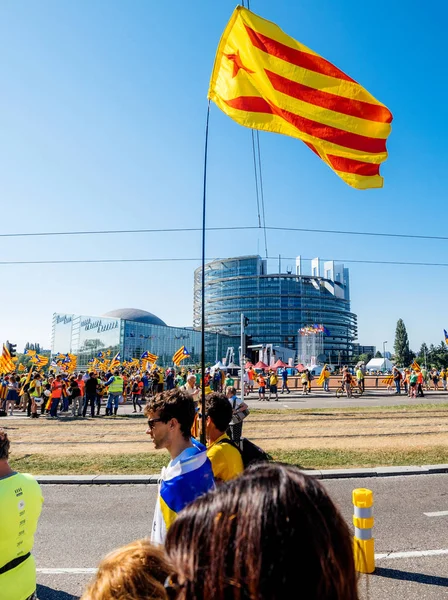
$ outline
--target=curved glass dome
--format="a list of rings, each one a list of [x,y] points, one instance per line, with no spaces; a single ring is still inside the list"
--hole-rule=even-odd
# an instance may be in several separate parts
[[[121,309],[118,309],[108,312],[103,315],[104,317],[115,318],[142,323],[154,325],[166,326],[165,322],[153,314],[149,312],[140,309],[130,308],[125,308]]]

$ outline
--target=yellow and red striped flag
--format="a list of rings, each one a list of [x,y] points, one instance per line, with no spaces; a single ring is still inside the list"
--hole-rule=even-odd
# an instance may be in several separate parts
[[[416,371],[421,371],[421,368],[419,364],[414,360],[411,366],[411,370],[412,369]]]
[[[146,361],[152,364],[156,362],[159,357],[159,356],[156,355],[149,352],[150,351],[146,351],[141,355],[141,359]]]
[[[15,371],[15,365],[13,361],[12,360],[11,355],[8,349],[5,344],[3,344],[2,359],[2,363],[5,370],[6,368],[6,372],[11,372]]]
[[[181,361],[188,357],[190,357],[190,353],[189,352],[184,345],[178,349],[173,356],[173,363],[177,366],[179,365]]]
[[[237,6],[220,40],[212,73],[208,95],[222,111],[238,123],[249,128],[269,131],[299,138],[349,185],[357,189],[378,188],[383,186],[383,179],[379,173],[379,165],[387,159],[386,140],[391,130],[392,113],[354,80],[325,59],[284,33],[277,25],[258,16],[245,8]]]
[[[121,365],[121,357],[119,351],[113,358],[110,363],[110,367],[109,365],[110,370],[111,370]]]
[[[393,383],[394,379],[393,375],[390,375],[383,379],[381,383],[385,384],[386,385],[391,385]]]

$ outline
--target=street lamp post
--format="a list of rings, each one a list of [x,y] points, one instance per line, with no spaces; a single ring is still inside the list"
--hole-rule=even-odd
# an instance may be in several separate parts
[[[386,344],[388,343],[387,341],[383,341],[383,360],[387,359],[386,358],[386,351],[385,347],[386,349]]]

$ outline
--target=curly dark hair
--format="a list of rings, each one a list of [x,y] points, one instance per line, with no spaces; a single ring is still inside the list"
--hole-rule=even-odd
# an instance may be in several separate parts
[[[6,432],[2,427],[0,430],[0,459],[8,459],[9,457],[10,441]]]
[[[195,416],[195,405],[193,399],[185,392],[177,388],[165,391],[156,395],[146,403],[144,414],[148,417],[149,411],[154,412],[159,411],[159,418],[166,423],[171,419],[175,418],[179,422],[181,433],[185,439],[191,438],[191,430]]]
[[[358,600],[357,583],[350,530],[321,482],[292,466],[275,463],[257,463],[250,466],[237,478],[224,483],[215,490],[200,497],[183,509],[168,531],[165,548],[178,576],[179,589],[178,600],[229,600],[282,600],[298,596],[312,600]]]
[[[207,395],[206,400],[206,415],[209,416],[216,428],[220,431],[225,432],[229,426],[233,413],[232,406],[225,394],[214,392]]]

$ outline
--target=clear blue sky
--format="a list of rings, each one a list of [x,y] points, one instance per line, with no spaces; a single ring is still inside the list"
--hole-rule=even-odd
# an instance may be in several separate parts
[[[2,58],[0,108],[0,140],[1,232],[198,226],[201,222],[203,138],[208,82],[219,37],[235,6],[231,1],[79,0],[71,2],[56,0],[3,0],[0,9],[0,49]],[[390,108],[395,118],[388,144],[389,158],[382,168],[386,186],[381,190],[357,191],[348,187],[298,140],[272,134],[260,133],[268,225],[447,235],[446,173],[448,168],[446,102],[448,90],[446,63],[446,5],[442,2],[390,2],[383,7],[352,0],[319,0],[283,1],[252,0],[251,8],[347,72]],[[172,325],[191,325],[193,272],[198,262],[154,264],[33,266],[0,266],[2,283],[0,337],[21,343],[31,340],[48,347],[53,311],[97,315],[126,305],[150,310]],[[404,318],[413,350],[424,341],[438,343],[448,322],[446,300],[448,293],[448,268],[348,264],[351,274],[352,310],[359,315],[359,343],[392,346],[397,318]],[[257,225],[250,132],[211,107],[208,204],[208,225]],[[195,233],[170,234],[0,239],[1,260],[163,257],[200,257],[200,235]],[[448,242],[268,232],[269,255],[359,259],[448,262]],[[262,236],[257,232],[209,234],[207,242],[207,257],[253,254],[263,250]]]

